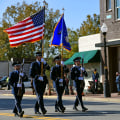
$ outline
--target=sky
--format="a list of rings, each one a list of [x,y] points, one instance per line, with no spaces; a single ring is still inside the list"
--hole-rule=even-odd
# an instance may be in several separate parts
[[[85,21],[87,18],[88,13],[89,15],[93,16],[93,14],[98,14],[96,15],[100,14],[99,1],[100,0],[46,0],[47,3],[49,8],[53,8],[54,11],[58,9],[62,12],[62,8],[66,9],[64,11],[64,17],[67,28],[68,27],[74,30],[75,30],[80,27],[84,20]],[[8,6],[10,7],[12,5],[16,5],[18,1],[20,3],[24,2],[23,1],[23,0],[0,0],[0,22],[2,19],[2,15],[5,11]],[[36,1],[43,2],[43,0],[24,0],[27,4],[30,4],[35,2]]]

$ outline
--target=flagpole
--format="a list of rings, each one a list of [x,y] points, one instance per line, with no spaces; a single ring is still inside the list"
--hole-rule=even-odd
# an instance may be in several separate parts
[[[61,48],[61,79],[63,79],[63,62],[62,64],[63,60],[63,45]]]
[[[63,48],[64,48],[69,51],[71,51],[71,48],[69,43],[67,42],[69,41],[66,41],[67,36],[68,38],[67,30],[64,19],[64,11],[60,18],[55,27],[54,28],[53,36],[51,44],[51,46],[60,46],[61,47],[60,51],[61,59],[61,75],[60,76],[62,80],[63,76],[63,65],[64,67],[63,62]],[[64,9],[65,8],[61,9],[64,10]]]
[[[41,40],[42,46],[42,58],[43,60],[44,53],[44,39]],[[43,78],[43,61],[41,63],[41,75]],[[45,9],[45,0],[43,1],[43,5],[44,11]],[[44,24],[45,22],[45,11],[44,12]],[[45,27],[44,26],[44,28],[45,28]],[[45,32],[45,29],[44,30]]]
[[[63,63],[62,63],[63,62],[63,23],[62,23],[62,35],[61,35],[61,42],[62,44],[61,44],[62,46],[61,46],[61,79],[63,79]],[[62,10],[63,10],[63,15],[64,15],[64,8]],[[62,22],[64,22],[62,21]]]

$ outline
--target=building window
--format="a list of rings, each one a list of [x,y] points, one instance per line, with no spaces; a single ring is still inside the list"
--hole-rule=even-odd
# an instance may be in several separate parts
[[[116,19],[120,19],[120,0],[115,0],[115,7],[116,11],[115,9],[116,15]]]
[[[111,0],[106,0],[106,9],[107,11],[111,10]]]

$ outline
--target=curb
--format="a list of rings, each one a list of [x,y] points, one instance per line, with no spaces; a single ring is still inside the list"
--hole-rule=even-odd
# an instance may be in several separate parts
[[[97,98],[93,97],[95,98],[89,97],[83,97],[83,100],[86,101],[92,101],[96,102],[94,101],[99,102],[107,102],[120,103],[120,99],[118,98]]]

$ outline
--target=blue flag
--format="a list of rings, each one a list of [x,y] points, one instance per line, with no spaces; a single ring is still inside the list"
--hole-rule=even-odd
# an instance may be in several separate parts
[[[68,37],[67,30],[64,19],[64,14],[63,14],[60,19],[56,25],[54,29],[53,36],[51,43],[50,47],[51,46],[62,46],[60,47],[64,46],[62,47],[68,51],[71,51],[71,47],[68,41]]]

